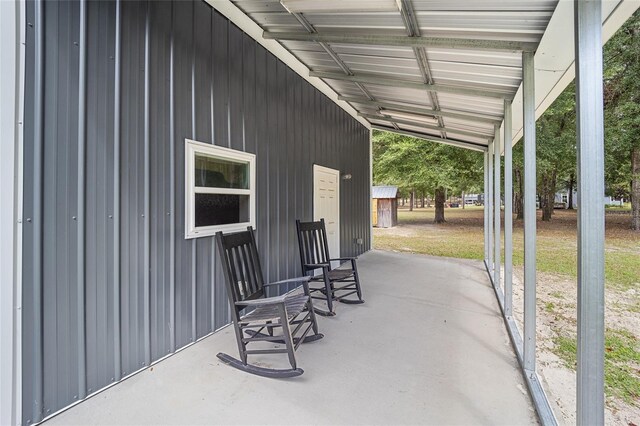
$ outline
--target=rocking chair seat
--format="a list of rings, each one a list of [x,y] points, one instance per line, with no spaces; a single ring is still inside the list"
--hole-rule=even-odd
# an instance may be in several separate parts
[[[245,323],[261,321],[274,321],[280,318],[279,304],[257,306],[257,308],[243,316],[240,321],[241,323]],[[305,294],[295,294],[286,298],[284,302],[288,318],[288,320],[300,314],[304,309],[310,297]]]
[[[349,269],[350,270],[344,269],[336,269],[328,271],[328,276],[331,281],[337,281],[342,280],[346,278],[352,277],[354,275],[354,271]]]

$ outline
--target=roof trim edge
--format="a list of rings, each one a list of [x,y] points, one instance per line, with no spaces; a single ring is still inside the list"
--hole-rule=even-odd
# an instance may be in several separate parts
[[[488,150],[488,147],[470,142],[451,139],[446,139],[413,131],[393,128],[376,124],[372,124],[372,129],[374,129],[409,136],[427,141],[439,143],[479,152],[484,152]]]

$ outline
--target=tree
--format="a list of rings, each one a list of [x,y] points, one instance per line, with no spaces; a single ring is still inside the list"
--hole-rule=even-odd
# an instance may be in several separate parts
[[[575,146],[576,140],[575,85],[571,83],[554,102],[537,122],[536,130],[537,134],[537,174],[538,186],[541,197],[542,221],[551,221],[555,202],[555,197],[558,187],[558,182],[566,180],[575,173],[576,165],[576,151]]]
[[[523,143],[518,143],[513,147],[512,156],[514,181],[513,192],[513,208],[516,215],[516,220],[524,220],[524,206],[523,202],[524,196],[524,162]]]
[[[609,195],[631,197],[632,215],[631,228],[640,232],[640,11],[636,11],[632,16],[605,45],[604,56],[604,92],[605,114],[605,172],[606,190]]]
[[[374,164],[373,171],[375,184],[391,184],[399,186],[408,192],[423,191],[435,194],[435,223],[441,223],[445,221],[444,213],[445,193],[447,189],[457,191],[468,189],[474,190],[482,180],[482,155],[476,152],[415,138],[384,132],[374,131],[373,138],[373,147]]]

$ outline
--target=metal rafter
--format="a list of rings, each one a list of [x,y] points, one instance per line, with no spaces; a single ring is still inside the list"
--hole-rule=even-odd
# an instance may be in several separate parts
[[[446,117],[478,122],[492,125],[501,123],[503,119],[461,112],[449,111],[437,111],[426,107],[409,104],[398,104],[391,102],[380,100],[370,100],[363,98],[348,96],[338,96],[338,100],[380,108],[384,110],[391,110],[399,112],[411,113],[435,117]]]
[[[317,42],[323,49],[342,70],[347,75],[353,75],[353,73],[348,66],[331,47],[328,43],[324,42]],[[318,33],[314,26],[310,23],[302,13],[298,13],[290,12],[306,30],[311,34]],[[365,88],[362,83],[354,83],[369,100],[373,100],[375,99],[371,93]],[[397,124],[393,126],[397,128]]]
[[[413,9],[411,0],[401,0],[398,4],[400,11],[408,36],[413,37],[420,37],[421,35],[420,28]],[[423,78],[423,82],[427,84],[433,84],[433,79],[429,65],[427,53],[425,47],[413,47],[414,54]],[[429,91],[429,97],[431,98],[431,102],[435,110],[439,110],[440,108],[437,92]],[[441,116],[436,116],[440,127],[445,127],[444,121]],[[442,137],[446,139],[446,132],[442,130]]]
[[[456,86],[436,84],[427,84],[415,81],[392,78],[382,75],[347,75],[340,73],[316,71],[310,71],[309,76],[314,77],[336,80],[356,82],[386,86],[399,87],[420,90],[429,90],[437,92],[457,94],[471,96],[485,97],[501,99],[513,99],[512,93],[481,89],[473,87],[463,86]]]
[[[538,43],[517,41],[497,40],[487,40],[455,38],[433,37],[426,36],[416,37],[370,34],[328,33],[276,32],[264,31],[263,38],[268,39],[290,41],[325,42],[330,43],[376,45],[408,47],[432,47],[462,49],[494,50],[513,52],[534,51]]]
[[[458,134],[464,136],[475,137],[488,140],[493,138],[493,135],[484,134],[480,133],[463,130],[458,130],[450,128],[432,125],[418,121],[402,119],[386,115],[379,115],[363,113],[358,113],[358,115],[364,118],[383,121],[386,121],[394,123],[408,125],[441,132],[449,132]]]

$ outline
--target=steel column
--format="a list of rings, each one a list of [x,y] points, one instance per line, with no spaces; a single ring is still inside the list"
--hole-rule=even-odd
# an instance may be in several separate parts
[[[489,267],[489,237],[488,235],[489,229],[488,225],[489,221],[487,206],[487,197],[488,185],[489,163],[488,159],[489,157],[489,153],[487,149],[484,153],[484,165],[483,172],[484,170],[483,197],[483,210],[484,224],[483,228],[484,232],[484,260],[488,269]]]
[[[504,101],[504,137],[503,141],[504,151],[504,192],[505,196],[504,221],[504,306],[505,316],[509,317],[512,316],[512,264],[513,246],[512,235],[513,219],[512,215],[513,213],[512,162],[512,114],[510,101]]]
[[[535,371],[536,331],[536,156],[535,111],[534,66],[534,54],[526,51],[523,55],[523,119],[524,141],[524,340],[524,349],[523,360],[525,370]]]
[[[604,146],[603,111],[603,71],[601,21],[601,0],[575,0],[574,7],[576,74],[577,143],[578,192],[580,196],[580,205],[578,211],[578,262],[577,327],[577,424],[604,424],[604,207],[602,201],[604,190]]]
[[[501,257],[501,188],[500,165],[501,150],[500,135],[500,127],[495,124],[494,129],[495,134],[494,141],[494,223],[494,283],[498,288],[500,285]]]
[[[487,209],[488,219],[488,235],[489,245],[488,262],[492,278],[493,280],[494,262],[494,243],[495,245],[494,236],[494,204],[493,200],[494,188],[493,190],[494,182],[494,143],[492,140],[489,145],[488,154],[488,161],[489,165],[488,172],[488,184],[487,193],[485,199],[485,208]]]

